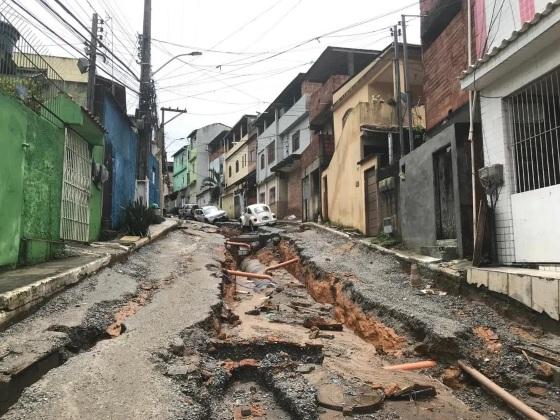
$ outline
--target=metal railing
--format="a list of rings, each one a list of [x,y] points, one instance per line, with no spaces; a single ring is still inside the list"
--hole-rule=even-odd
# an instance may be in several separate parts
[[[511,133],[512,138],[510,145],[513,158],[513,170],[516,192],[524,192],[560,184],[560,67],[534,81],[505,99],[509,114]]]
[[[49,63],[45,58],[45,54],[40,52],[38,48],[39,43],[30,26],[6,1],[0,1],[0,92],[21,99],[26,105],[52,122],[58,119],[60,112],[60,101],[56,100],[58,96],[65,93],[65,83],[63,79]]]

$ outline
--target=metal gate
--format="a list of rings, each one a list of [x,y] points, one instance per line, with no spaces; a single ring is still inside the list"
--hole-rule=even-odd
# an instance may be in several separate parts
[[[66,128],[65,141],[65,153],[63,175],[61,215],[61,239],[87,242],[89,238],[89,208],[91,177],[91,166],[92,160],[87,142],[72,130]]]

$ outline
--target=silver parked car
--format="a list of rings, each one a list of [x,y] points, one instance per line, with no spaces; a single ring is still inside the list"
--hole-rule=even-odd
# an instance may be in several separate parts
[[[269,225],[273,225],[276,223],[277,219],[275,214],[271,212],[270,208],[265,204],[254,204],[247,207],[242,215],[240,219],[241,225],[244,227],[255,227]]]
[[[204,207],[193,210],[194,215],[194,219],[201,222],[212,223],[218,221],[227,219],[225,211],[218,208],[214,206],[204,206]]]

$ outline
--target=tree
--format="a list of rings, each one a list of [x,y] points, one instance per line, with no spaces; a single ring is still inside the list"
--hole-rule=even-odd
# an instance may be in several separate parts
[[[209,170],[210,175],[202,180],[202,185],[201,183],[202,188],[209,188],[211,196],[211,202],[217,204],[219,200],[221,194],[222,184],[221,178],[222,178],[221,174],[213,169]]]

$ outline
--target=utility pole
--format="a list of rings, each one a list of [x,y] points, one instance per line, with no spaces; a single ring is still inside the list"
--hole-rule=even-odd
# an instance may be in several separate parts
[[[87,96],[87,107],[89,111],[93,113],[94,109],[95,91],[96,58],[97,46],[98,18],[97,13],[93,13],[92,22],[91,38],[90,42],[89,51],[89,64],[88,73]]]
[[[406,37],[406,15],[402,15],[401,18],[402,18],[401,22],[403,42],[404,76],[404,84],[406,103],[406,107],[408,119],[408,131],[410,153],[414,148],[414,143],[413,128],[412,115],[411,96],[409,88],[409,75],[407,38]]]
[[[139,117],[144,121],[139,133],[138,174],[138,180],[145,181],[148,174],[148,157],[150,152],[152,137],[152,102],[151,65],[151,0],[144,0],[143,32],[141,46],[141,67],[140,86],[139,109]]]
[[[186,109],[173,108],[165,107],[161,107],[162,115],[162,121],[159,128],[159,142],[158,146],[159,150],[158,156],[160,165],[161,176],[160,174],[160,207],[164,207],[163,180],[166,175],[167,177],[167,155],[165,147],[165,111],[178,113],[168,121],[168,123],[183,114],[187,113]],[[168,179],[167,186],[170,187],[170,183]]]
[[[396,104],[396,111],[398,123],[399,135],[400,157],[402,158],[404,155],[404,148],[403,127],[402,123],[401,100],[400,77],[400,62],[399,58],[398,25],[394,25],[392,30],[393,34],[394,58],[394,92]]]

